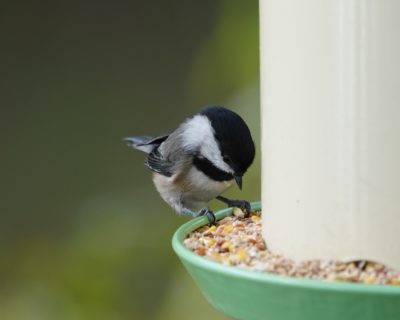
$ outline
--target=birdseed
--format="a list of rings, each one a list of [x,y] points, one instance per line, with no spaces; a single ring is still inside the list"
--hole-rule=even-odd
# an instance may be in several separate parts
[[[281,255],[269,251],[262,237],[261,220],[261,212],[251,212],[247,218],[241,209],[235,208],[232,215],[224,218],[211,227],[207,226],[202,227],[190,233],[184,241],[185,246],[200,256],[226,265],[249,269],[255,271],[300,278],[314,279],[328,281],[354,282],[368,284],[383,284],[400,286],[400,272],[378,263],[370,261],[347,262],[332,260],[308,260],[296,262]]]

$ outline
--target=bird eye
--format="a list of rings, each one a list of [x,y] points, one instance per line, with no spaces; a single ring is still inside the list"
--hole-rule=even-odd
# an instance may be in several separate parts
[[[225,155],[223,155],[223,158],[224,162],[228,163],[228,165],[231,161],[229,157]]]

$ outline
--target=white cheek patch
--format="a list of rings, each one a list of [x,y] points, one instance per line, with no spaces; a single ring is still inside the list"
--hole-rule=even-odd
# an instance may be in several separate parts
[[[185,148],[192,149],[199,149],[201,155],[209,160],[218,168],[226,172],[233,173],[233,170],[223,161],[221,153],[217,142],[214,136],[214,130],[212,127],[211,123],[207,117],[203,115],[197,115],[184,123],[183,138],[183,143]]]

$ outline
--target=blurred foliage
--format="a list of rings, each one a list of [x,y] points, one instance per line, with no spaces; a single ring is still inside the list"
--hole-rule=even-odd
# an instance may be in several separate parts
[[[228,97],[234,95],[243,90],[246,86],[257,83],[259,78],[259,54],[258,50],[259,38],[258,27],[259,23],[258,16],[258,2],[254,1],[245,2],[238,0],[221,2],[217,18],[218,22],[212,32],[203,45],[198,51],[194,60],[188,89],[187,89],[190,100],[194,100],[200,104],[209,103],[204,99],[218,100],[222,97]],[[255,111],[254,105],[250,105],[253,111]],[[203,92],[207,92],[206,96]]]
[[[0,223],[0,320],[93,319],[227,319],[207,303],[172,251],[170,241],[173,233],[187,218],[178,216],[159,198],[152,184],[149,173],[143,165],[144,154],[127,149],[121,141],[122,137],[134,134],[155,134],[173,129],[185,118],[208,104],[223,104],[239,112],[249,124],[256,142],[259,147],[258,24],[257,1],[226,0],[189,2],[181,0],[152,2],[139,1],[93,2],[86,1],[14,2],[3,4],[0,12],[1,66],[0,89],[0,140],[2,147],[0,162],[1,188]],[[244,193],[232,188],[226,195],[257,201],[260,197],[260,165],[258,152],[256,161],[244,179]],[[211,205],[215,210],[223,206],[214,200]]]

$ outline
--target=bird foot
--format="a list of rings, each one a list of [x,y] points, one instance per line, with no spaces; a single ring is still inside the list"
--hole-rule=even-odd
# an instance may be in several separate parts
[[[232,200],[224,197],[219,196],[217,199],[225,203],[229,207],[237,207],[243,210],[244,211],[246,216],[250,214],[251,210],[251,206],[249,202],[245,200]]]
[[[207,208],[204,208],[199,211],[198,216],[206,216],[209,222],[209,225],[215,225],[216,221],[216,218],[214,214],[211,210]]]
[[[189,216],[193,218],[195,218],[201,216],[206,216],[209,222],[209,224],[210,226],[215,224],[216,222],[216,218],[214,214],[211,210],[206,207],[197,212],[197,213],[189,209],[185,208],[183,208],[181,209],[181,213]]]

